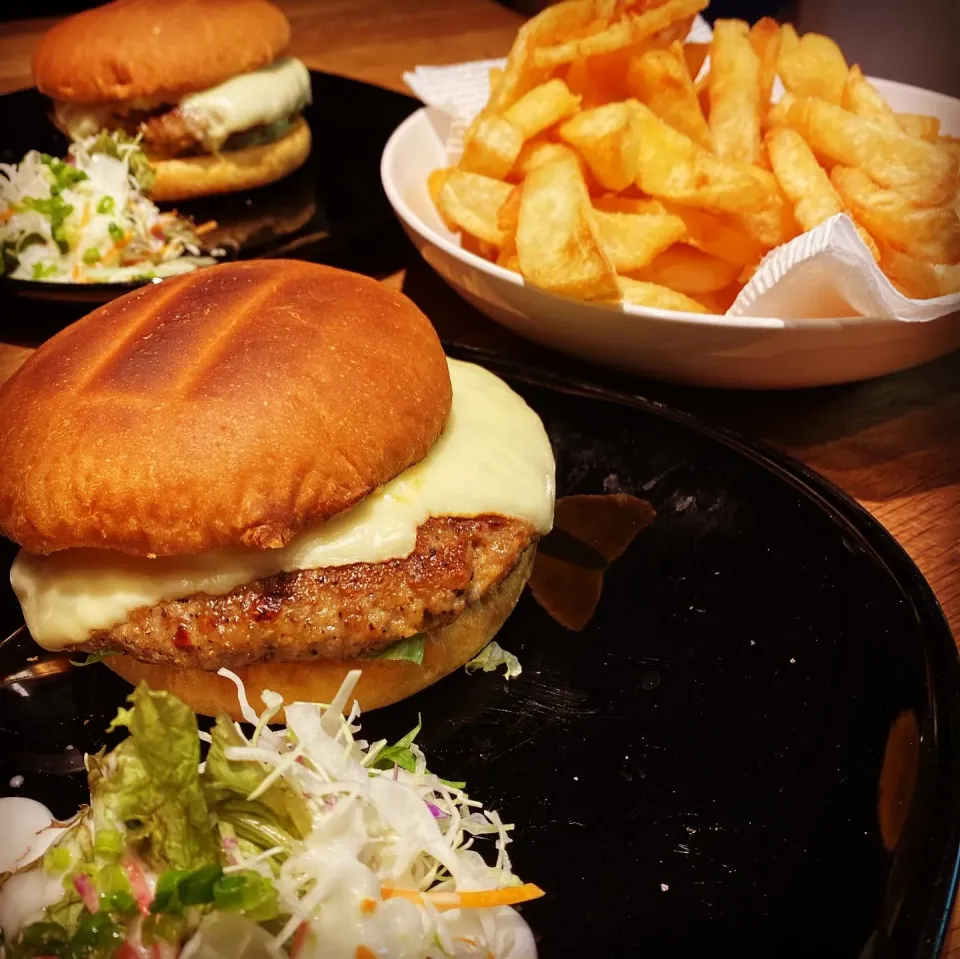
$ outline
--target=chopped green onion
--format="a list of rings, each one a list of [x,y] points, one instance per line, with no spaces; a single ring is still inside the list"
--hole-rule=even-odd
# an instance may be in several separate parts
[[[72,862],[72,856],[69,849],[55,846],[46,851],[43,858],[43,865],[47,872],[54,873],[62,873],[69,869]]]
[[[138,913],[139,909],[136,901],[130,892],[120,890],[109,894],[101,894],[100,900],[101,904],[101,908],[108,912],[118,914],[124,917],[129,917]]]
[[[85,250],[82,255],[82,259],[85,264],[91,265],[97,263],[101,258],[100,250],[95,247],[90,247]]]
[[[180,914],[185,907],[205,904],[214,901],[214,887],[224,874],[219,864],[211,864],[192,871],[168,870],[162,874],[157,884],[154,901],[151,905],[151,913]]]
[[[96,834],[94,845],[94,849],[95,853],[111,858],[116,858],[122,855],[125,849],[125,843],[123,838],[119,832],[111,829],[101,829]]]
[[[214,902],[217,908],[226,911],[241,911],[254,921],[265,922],[276,917],[279,913],[276,889],[271,881],[253,870],[246,870],[224,876],[216,882],[213,888]]]
[[[99,214],[103,214],[107,215],[112,213],[115,208],[115,202],[113,197],[109,195],[104,195],[97,204],[96,211]]]
[[[125,237],[124,231],[118,224],[111,222],[108,227],[108,232],[111,238],[116,242],[122,241]]]
[[[56,264],[52,263],[45,264],[41,262],[35,262],[32,268],[32,278],[36,280],[41,280],[56,275],[58,268]]]

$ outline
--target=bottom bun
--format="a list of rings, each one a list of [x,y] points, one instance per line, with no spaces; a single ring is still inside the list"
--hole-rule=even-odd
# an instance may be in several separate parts
[[[301,115],[290,130],[278,140],[263,145],[225,152],[221,154],[163,160],[150,159],[156,175],[156,180],[150,191],[150,198],[156,202],[184,200],[214,194],[244,190],[260,187],[285,177],[300,167],[309,155],[311,147],[311,131]]]
[[[259,712],[265,707],[259,694],[266,689],[280,693],[286,702],[307,702],[330,703],[348,671],[360,668],[363,672],[352,696],[366,712],[411,696],[452,672],[475,656],[497,633],[514,608],[532,570],[536,546],[530,546],[521,557],[516,567],[503,581],[449,624],[427,632],[422,664],[387,659],[327,660],[253,664],[235,671],[245,685],[251,705]],[[103,663],[133,685],[145,680],[150,687],[171,692],[199,713],[206,715],[226,713],[234,720],[241,720],[235,684],[213,672],[142,663],[125,655],[105,658]]]

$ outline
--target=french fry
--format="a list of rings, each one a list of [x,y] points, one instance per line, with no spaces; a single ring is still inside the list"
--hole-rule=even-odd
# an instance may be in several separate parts
[[[799,97],[818,97],[834,104],[840,104],[848,72],[846,61],[836,43],[828,37],[813,33],[798,37],[793,27],[786,23],[781,29],[781,43],[778,58],[778,72],[786,89]]]
[[[859,116],[872,119],[891,129],[899,129],[895,113],[869,81],[865,78],[859,65],[854,64],[850,69],[844,85],[841,104],[844,109]]]
[[[631,197],[615,193],[607,193],[593,199],[594,208],[601,211],[615,213],[644,214],[666,214],[667,210],[661,201],[650,198]]]
[[[798,98],[787,111],[787,123],[801,134],[816,154],[826,157],[833,163],[860,168],[879,184],[899,191],[916,204],[936,206],[948,202],[953,196],[960,178],[957,159],[938,146],[890,129],[875,121],[852,114],[835,105],[816,98]]]
[[[700,294],[695,294],[691,297],[698,302],[709,312],[716,315],[724,315],[732,306],[743,287],[743,283],[735,282],[729,286],[718,291]]]
[[[476,237],[498,247],[504,242],[505,235],[498,225],[498,213],[513,188],[508,184],[491,178],[461,170],[451,170],[439,190],[437,198],[438,208],[446,220]]]
[[[648,282],[636,280],[620,276],[619,281],[623,302],[659,309],[698,313],[707,313],[708,309],[695,300],[669,288]]]
[[[691,42],[686,42],[682,46],[687,71],[691,78],[697,78],[709,53],[709,43]]]
[[[726,162],[698,148],[694,142],[661,120],[648,108],[638,103],[635,107],[641,123],[641,146],[639,154],[637,184],[643,192],[656,197],[716,211],[740,213],[762,210],[772,201],[769,192],[744,166]]]
[[[464,149],[459,164],[460,168],[466,171],[502,180],[514,166],[523,144],[524,139],[522,131],[503,116],[489,116],[482,119],[471,131],[469,137],[465,138]]]
[[[770,102],[774,81],[777,75],[777,64],[781,41],[779,24],[770,17],[764,17],[751,27],[749,33],[749,40],[760,62],[760,99],[763,109],[766,109]]]
[[[933,263],[952,264],[960,262],[960,219],[951,207],[927,208],[913,206],[898,192],[879,187],[860,170],[837,166],[831,171],[830,179],[838,194],[857,220],[878,239],[910,256]]]
[[[678,243],[658,254],[646,267],[628,271],[633,278],[665,286],[688,295],[710,293],[726,288],[735,282],[742,268],[686,244]]]
[[[752,164],[758,160],[760,144],[760,61],[749,40],[749,29],[745,22],[738,20],[716,20],[711,48],[711,67],[709,89],[709,125],[714,153],[722,159]]]
[[[469,233],[463,232],[461,239],[462,248],[489,261],[495,261],[499,253],[498,247]]]
[[[504,69],[497,67],[491,67],[488,72],[488,80],[491,90],[501,82],[504,74]]]
[[[561,140],[577,149],[600,185],[608,190],[619,191],[634,183],[637,171],[637,161],[640,151],[640,126],[634,102],[623,101],[581,112],[557,128],[556,134]]]
[[[740,267],[760,261],[766,250],[765,246],[744,229],[743,225],[730,215],[711,213],[703,210],[664,201],[661,207],[683,220],[687,231],[684,241],[703,251]]]
[[[901,113],[896,115],[897,122],[901,130],[911,136],[922,139],[935,144],[939,142],[940,120],[936,117],[917,114]]]
[[[843,201],[803,138],[795,130],[780,128],[768,133],[765,141],[770,156],[774,174],[791,203],[797,220],[804,230],[810,230],[831,217],[845,211]],[[857,230],[875,258],[879,259],[879,253],[871,235],[861,227]]]
[[[882,269],[894,285],[905,295],[912,298],[923,299],[960,293],[960,264],[934,264],[908,255],[885,244],[880,243],[880,264]]]
[[[562,79],[554,78],[527,92],[505,111],[504,118],[520,130],[525,141],[533,137],[576,113],[580,106],[580,98],[572,94]]]
[[[585,299],[616,299],[619,295],[616,273],[600,241],[588,192],[578,163],[571,157],[559,157],[532,170],[523,184],[516,236],[518,263],[522,274],[536,285],[553,292]]]
[[[796,102],[796,98],[789,92],[785,92],[780,100],[769,108],[766,115],[763,127],[767,130],[786,125],[791,107]]]
[[[574,62],[578,58],[609,54],[637,45],[670,27],[675,23],[694,16],[706,8],[709,0],[667,0],[658,6],[639,14],[626,14],[624,19],[608,26],[600,32],[562,43],[537,49],[534,54],[534,63],[539,67],[547,69]]]
[[[794,215],[793,209],[783,192],[776,178],[772,173],[757,166],[746,166],[746,170],[764,189],[768,197],[767,202],[761,209],[736,213],[736,217],[746,231],[756,238],[764,247],[771,248],[787,242],[797,236],[801,231]]]
[[[685,235],[686,229],[682,220],[668,214],[638,214],[611,212],[595,210],[595,217],[601,242],[618,273],[629,273],[646,266]]]
[[[689,137],[701,147],[708,150],[712,148],[710,131],[700,106],[694,85],[685,63],[680,45],[676,45],[670,50],[651,50],[631,60],[627,75],[627,84],[631,94],[644,103],[657,115]]]

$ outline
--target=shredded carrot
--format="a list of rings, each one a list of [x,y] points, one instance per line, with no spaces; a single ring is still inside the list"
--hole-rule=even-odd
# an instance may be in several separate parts
[[[10,219],[13,215],[13,208],[9,208],[3,211],[0,211],[0,223],[3,223]]]
[[[453,940],[456,942],[461,942],[473,947],[477,945],[474,939],[467,937],[457,937]]]
[[[213,220],[209,220],[195,228],[194,233],[197,236],[201,236],[217,228],[217,221]]]
[[[85,201],[80,223],[81,228],[85,227],[89,223],[90,217],[90,206],[89,201]]]
[[[539,898],[545,895],[544,891],[532,883],[528,883],[521,886],[495,890],[452,892],[421,893],[415,890],[389,887],[383,887],[381,891],[384,900],[397,897],[419,904],[428,901],[440,911],[463,908],[491,908],[499,906],[513,905]]]
[[[367,898],[360,902],[360,910],[363,915],[371,915],[376,911],[377,905],[376,899]]]
[[[356,947],[355,954],[355,959],[377,959],[375,953],[368,947],[364,945],[360,945]]]
[[[310,931],[310,924],[305,921],[300,923],[295,932],[291,947],[291,955],[292,959],[296,959],[300,955],[304,948]]]

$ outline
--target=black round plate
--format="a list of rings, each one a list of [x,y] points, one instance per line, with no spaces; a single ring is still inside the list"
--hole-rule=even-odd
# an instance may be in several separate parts
[[[393,223],[394,217],[381,186],[378,163],[384,146],[395,127],[420,105],[419,101],[383,88],[338,76],[311,70],[313,103],[303,112],[314,138],[311,156],[299,171],[276,183],[260,189],[174,205],[200,223],[216,219],[219,228],[204,238],[209,248],[223,246],[228,258],[273,257],[295,254],[299,258],[323,261],[346,246]],[[0,96],[0,162],[17,163],[31,148],[62,157],[69,143],[49,121],[50,100],[33,88]],[[0,293],[73,302],[106,302],[142,283],[75,284],[0,279]]]
[[[548,897],[524,908],[545,956],[809,957],[937,957],[953,893],[958,850],[960,664],[951,634],[933,595],[912,562],[883,529],[837,489],[793,462],[638,398],[600,392],[495,363],[543,418],[558,454],[558,527],[542,544],[532,584],[498,639],[524,664],[521,678],[457,673],[411,700],[363,717],[370,738],[402,736],[423,714],[422,740],[434,771],[469,783],[470,792],[516,825],[513,859],[519,875],[546,888]],[[1,791],[37,797],[65,817],[86,797],[79,754],[103,744],[102,730],[128,688],[101,665],[71,671],[20,636],[0,651]],[[0,607],[2,625],[16,629],[20,612],[8,591]]]

